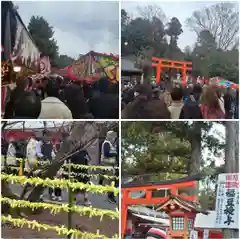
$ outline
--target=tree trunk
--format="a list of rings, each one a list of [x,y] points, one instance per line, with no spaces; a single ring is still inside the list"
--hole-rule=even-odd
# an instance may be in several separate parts
[[[236,123],[236,127],[235,131],[236,135],[235,139],[236,137],[235,146],[235,172],[238,173],[239,173],[239,122],[234,122]]]
[[[197,174],[200,170],[201,162],[202,159],[201,154],[201,133],[202,123],[200,122],[195,122],[197,121],[193,122],[193,127],[190,133],[191,152],[191,161],[190,161],[188,174],[191,175]]]
[[[200,170],[201,162],[202,159],[201,154],[201,132],[202,122],[195,122],[197,121],[193,122],[192,129],[190,132],[190,136],[191,152],[191,160],[189,163],[188,171],[188,175],[193,175],[197,174]],[[190,190],[191,194],[198,196],[199,186],[197,183],[197,187],[192,190]]]
[[[1,180],[1,193],[2,197],[6,197],[12,199],[19,199],[19,197],[17,195],[13,194],[9,186],[5,181]],[[14,217],[18,217],[20,214],[20,208],[11,208],[9,204],[7,203],[2,203],[2,213],[7,215],[10,214]]]
[[[238,160],[239,156],[238,155],[236,159],[236,145],[238,142],[238,136],[239,138],[238,131],[238,122],[234,121],[227,121],[225,122],[226,130],[226,136],[225,155],[225,173],[237,173],[238,171],[236,160]],[[234,229],[223,229],[223,232],[224,238],[239,238],[239,231]]]
[[[238,122],[228,121],[226,123],[225,121],[226,131],[226,136],[225,155],[225,173],[232,173],[236,172],[236,162],[235,158],[236,154],[235,151],[236,147],[236,138],[238,137],[236,133],[236,123]]]

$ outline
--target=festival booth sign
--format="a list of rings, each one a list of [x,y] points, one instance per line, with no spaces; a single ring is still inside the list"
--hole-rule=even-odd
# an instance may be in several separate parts
[[[217,228],[234,229],[239,229],[239,173],[227,173],[218,175],[217,188],[216,209],[215,227]]]
[[[73,77],[73,76],[77,77],[77,80],[85,81],[88,83],[93,83],[98,80],[102,77],[108,77],[112,83],[118,83],[119,79],[119,57],[111,54],[110,55],[99,53],[92,51],[90,51],[90,52],[83,56],[78,60],[73,63],[72,67],[69,67],[69,77]]]

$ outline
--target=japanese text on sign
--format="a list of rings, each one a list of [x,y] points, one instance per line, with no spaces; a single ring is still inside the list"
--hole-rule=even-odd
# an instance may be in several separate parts
[[[218,178],[217,198],[216,201],[216,218],[215,225],[216,223],[216,228],[230,228],[237,229],[238,227],[238,223],[239,201],[239,174],[234,173],[236,174],[220,174]]]

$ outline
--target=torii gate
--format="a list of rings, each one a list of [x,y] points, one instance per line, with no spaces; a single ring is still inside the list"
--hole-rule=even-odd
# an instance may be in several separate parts
[[[170,68],[177,69],[181,69],[182,73],[182,85],[184,88],[187,82],[187,70],[192,70],[192,62],[179,61],[162,59],[160,58],[152,57],[152,62],[153,60],[152,67],[157,67],[156,72],[156,84],[159,84],[160,82],[161,70],[164,68]]]
[[[121,234],[123,239],[124,235],[124,234],[126,230],[128,207],[128,206],[133,205],[147,205],[160,204],[167,200],[169,198],[167,197],[154,197],[152,196],[152,192],[157,189],[168,189],[172,195],[177,195],[182,198],[186,200],[189,200],[195,202],[197,201],[197,196],[191,196],[179,195],[178,193],[178,189],[183,188],[195,188],[197,187],[197,183],[196,179],[192,179],[194,178],[194,176],[190,176],[188,177],[183,178],[176,180],[169,180],[158,182],[154,182],[144,185],[138,185],[128,184],[122,185],[121,191],[122,193],[121,216]],[[134,198],[136,199],[131,198],[129,194],[134,191],[144,191],[146,196],[144,197],[146,198]]]

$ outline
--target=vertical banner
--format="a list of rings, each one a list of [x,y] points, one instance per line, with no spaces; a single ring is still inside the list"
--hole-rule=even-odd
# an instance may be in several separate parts
[[[227,174],[221,174],[218,176],[217,189],[216,208],[216,212],[215,227],[217,228],[221,228],[238,229],[239,223],[239,174],[237,173],[229,173]]]
[[[41,57],[40,62],[40,68],[39,66],[40,70],[41,75],[42,74],[46,74],[51,72],[51,67],[50,60],[48,56],[43,56],[45,57]]]

